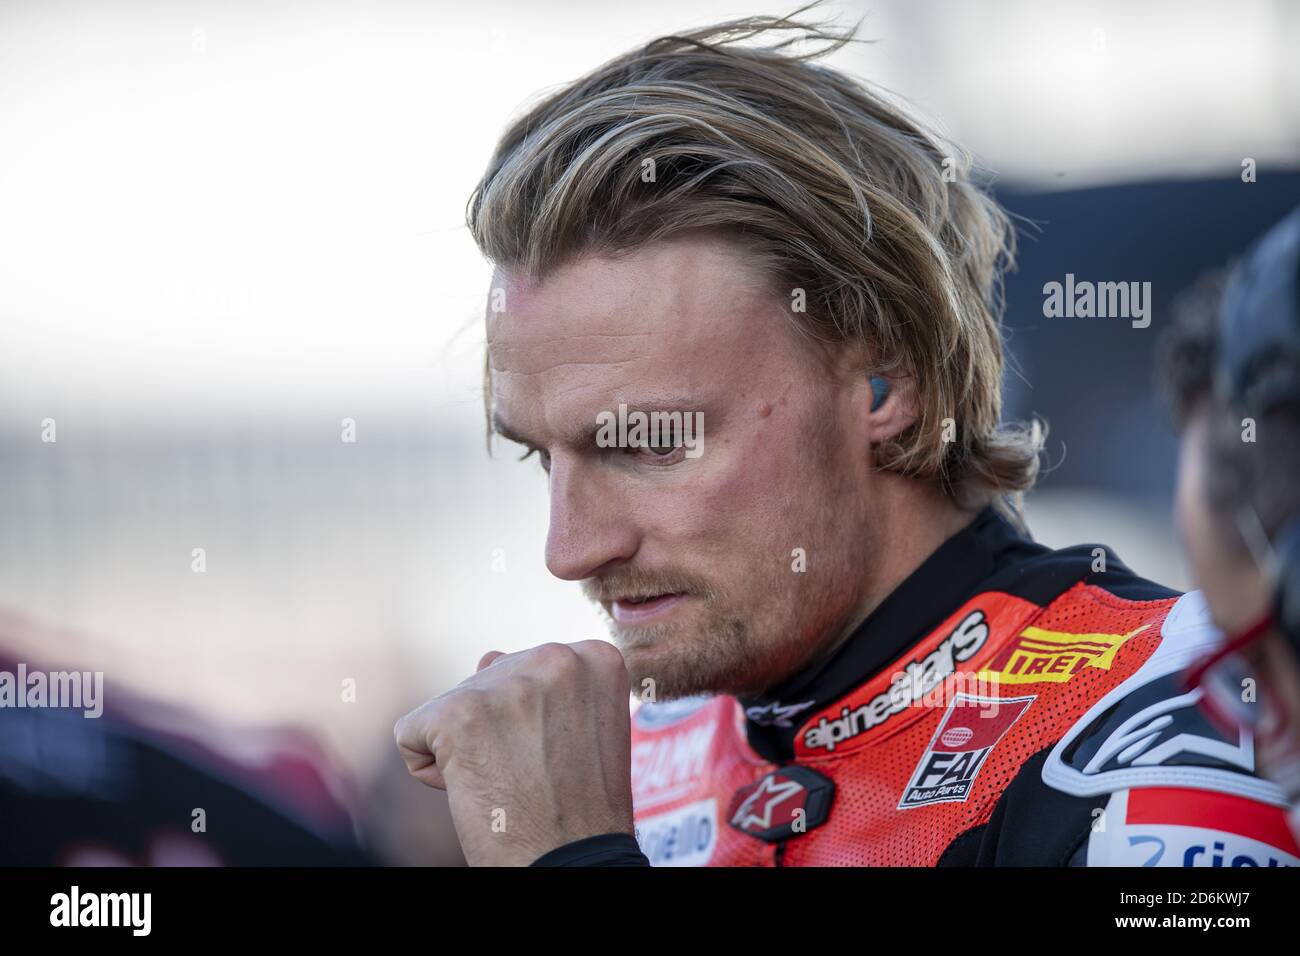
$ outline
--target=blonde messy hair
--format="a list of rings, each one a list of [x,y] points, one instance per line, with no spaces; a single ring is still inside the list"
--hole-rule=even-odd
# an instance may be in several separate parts
[[[778,295],[804,289],[807,311],[792,314],[800,329],[825,345],[864,345],[876,361],[868,373],[910,376],[916,381],[921,413],[913,426],[877,451],[878,466],[913,477],[936,480],[966,508],[992,502],[1019,519],[1020,493],[1034,485],[1043,436],[1038,422],[1024,428],[1001,425],[1001,275],[1014,255],[1014,233],[1002,208],[970,181],[971,161],[964,152],[923,127],[877,91],[815,61],[851,42],[855,32],[799,21],[807,6],[788,17],[747,18],[657,39],[608,62],[527,110],[507,129],[469,203],[467,221],[480,250],[498,266],[539,280],[578,255],[615,255],[694,230],[723,230],[742,244]],[[802,54],[790,49],[801,41],[813,47]],[[746,42],[758,37],[774,41],[766,47]]]

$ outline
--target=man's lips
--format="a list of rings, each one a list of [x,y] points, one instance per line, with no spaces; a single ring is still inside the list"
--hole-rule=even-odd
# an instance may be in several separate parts
[[[650,619],[666,613],[685,599],[688,595],[680,593],[667,593],[642,599],[616,599],[611,602],[610,611],[611,615],[617,623],[624,624],[643,623]]]

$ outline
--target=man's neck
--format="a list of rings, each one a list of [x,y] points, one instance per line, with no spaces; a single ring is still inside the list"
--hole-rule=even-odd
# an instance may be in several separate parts
[[[965,510],[935,488],[912,479],[892,474],[881,474],[882,493],[877,500],[873,523],[873,558],[864,569],[863,597],[846,622],[835,631],[835,635],[801,665],[800,670],[815,666],[832,656],[886,598],[947,540],[971,524],[979,512]]]

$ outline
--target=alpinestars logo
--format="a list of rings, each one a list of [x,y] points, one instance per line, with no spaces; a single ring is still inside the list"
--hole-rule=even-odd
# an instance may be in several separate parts
[[[788,705],[775,701],[765,705],[756,705],[747,708],[745,712],[748,719],[753,722],[765,726],[773,726],[785,728],[793,727],[792,719],[800,713],[814,705],[815,701],[810,700],[801,703]]]
[[[1036,697],[1008,698],[991,698],[958,694],[944,715],[898,804],[900,810],[941,802],[966,802],[977,775],[995,746]]]
[[[821,825],[827,818],[834,798],[835,784],[829,777],[811,768],[795,765],[789,765],[769,772],[758,781],[742,787],[734,794],[729,812],[730,826],[766,842],[775,843],[797,836]]]
[[[823,748],[833,752],[837,745],[881,724],[893,715],[920,701],[925,695],[957,670],[957,665],[973,657],[987,641],[989,630],[984,613],[975,609],[963,619],[946,639],[929,655],[908,663],[903,670],[895,675],[889,688],[855,709],[841,708],[841,717],[829,720],[825,717],[805,732],[804,745],[811,749]]]

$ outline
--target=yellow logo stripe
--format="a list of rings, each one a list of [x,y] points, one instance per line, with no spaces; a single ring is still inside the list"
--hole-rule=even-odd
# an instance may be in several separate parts
[[[1083,634],[1052,631],[1032,626],[1025,629],[1014,642],[994,656],[993,665],[978,672],[979,677],[1000,683],[1015,684],[1067,681],[1084,666],[1110,670],[1119,646],[1151,625],[1143,625],[1126,634],[1087,633]]]

